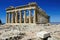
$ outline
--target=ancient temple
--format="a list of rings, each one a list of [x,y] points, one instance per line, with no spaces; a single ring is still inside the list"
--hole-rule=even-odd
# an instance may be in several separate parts
[[[43,10],[35,3],[27,3],[29,4],[25,5],[15,7],[11,6],[7,8],[6,9],[6,23],[11,23],[9,24],[15,23],[13,24],[17,23],[21,24],[24,23],[22,24],[30,23],[31,25],[31,23],[35,24],[42,23],[49,23],[49,17],[44,10]]]

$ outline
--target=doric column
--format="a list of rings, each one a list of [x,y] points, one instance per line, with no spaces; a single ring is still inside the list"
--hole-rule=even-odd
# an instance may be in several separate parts
[[[24,23],[26,23],[26,11],[24,9]]]
[[[22,15],[21,11],[19,11],[20,15],[20,23],[22,23]]]
[[[8,13],[6,13],[6,23],[8,23]]]
[[[16,24],[18,20],[17,17],[17,11],[15,11],[15,22]]]
[[[11,15],[12,13],[10,11],[10,23],[12,23],[12,21],[11,18],[12,20]]]
[[[10,13],[8,13],[8,23],[10,23]]]
[[[34,9],[34,12],[33,23],[36,23],[36,9]]]
[[[9,14],[8,12],[7,20],[8,18],[7,22],[8,21],[9,24]]]
[[[29,10],[29,23],[31,23],[31,10]]]
[[[12,12],[12,23],[14,23],[14,14]]]

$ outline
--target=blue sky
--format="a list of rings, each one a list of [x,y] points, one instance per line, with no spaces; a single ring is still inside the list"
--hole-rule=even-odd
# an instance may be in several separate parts
[[[44,10],[46,11],[46,12],[50,17],[50,22],[60,22],[60,0],[0,0],[0,18],[4,24],[5,22],[6,24],[6,13],[5,9],[10,6],[15,6],[13,7],[24,5],[30,2],[36,2],[38,5],[39,6]]]

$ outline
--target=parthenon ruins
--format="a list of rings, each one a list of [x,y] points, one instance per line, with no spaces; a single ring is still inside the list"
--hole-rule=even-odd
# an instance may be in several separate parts
[[[36,23],[34,24],[43,23],[49,23],[49,16],[44,12],[46,11],[42,10],[39,6],[38,7],[36,3],[28,3],[27,5],[19,6],[15,7],[11,6],[7,8],[6,9],[6,23]]]

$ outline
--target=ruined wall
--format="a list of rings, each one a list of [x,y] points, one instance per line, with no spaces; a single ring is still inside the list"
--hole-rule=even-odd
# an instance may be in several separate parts
[[[44,23],[42,24],[47,23],[48,23],[48,21],[49,19],[44,16],[40,13],[37,13],[37,21],[38,19],[37,23]]]

